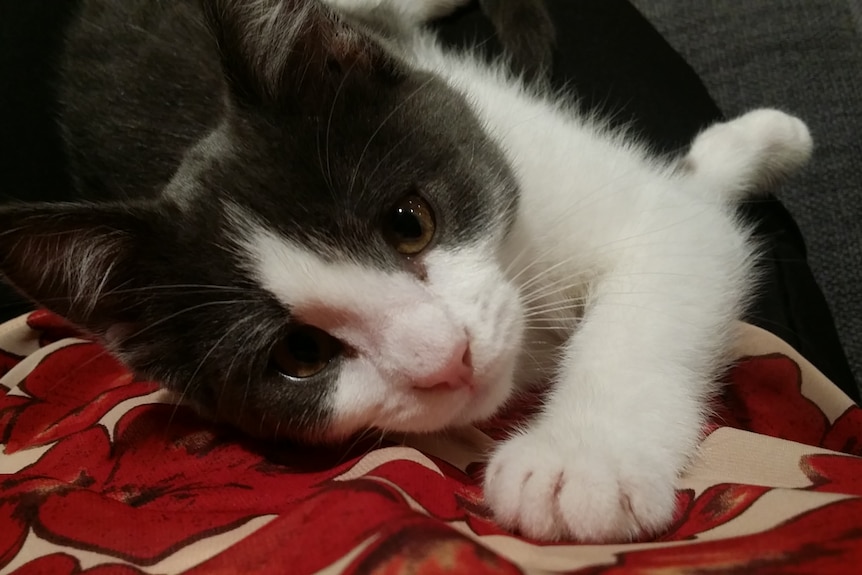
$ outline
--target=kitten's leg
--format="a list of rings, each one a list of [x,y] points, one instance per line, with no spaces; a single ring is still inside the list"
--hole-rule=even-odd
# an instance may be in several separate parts
[[[620,262],[618,268],[591,286],[593,294],[581,324],[567,346],[556,382],[541,414],[529,428],[499,446],[489,461],[485,481],[486,500],[502,524],[538,539],[575,538],[584,541],[626,540],[666,528],[675,511],[675,487],[678,476],[696,451],[705,418],[705,401],[714,387],[744,289],[746,246],[739,232],[728,232],[730,242],[740,246],[726,251],[727,262],[712,258],[723,247],[696,245],[685,255],[641,252],[636,259]],[[686,237],[656,239],[654,243],[685,249]],[[729,277],[709,271],[712,266]]]
[[[711,126],[696,137],[689,152],[680,163],[683,173],[699,178],[708,193],[717,193],[722,197],[735,201],[757,192],[767,189],[769,185],[788,176],[807,162],[812,152],[813,142],[807,126],[799,119],[777,110],[769,109],[757,109],[732,120]]]

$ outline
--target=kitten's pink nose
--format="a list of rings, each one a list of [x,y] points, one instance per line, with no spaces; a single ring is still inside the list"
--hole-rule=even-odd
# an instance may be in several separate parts
[[[465,341],[464,343],[456,347],[448,361],[438,370],[428,375],[413,380],[412,384],[415,389],[456,388],[463,387],[468,387],[472,384],[473,374],[472,358],[469,343]]]

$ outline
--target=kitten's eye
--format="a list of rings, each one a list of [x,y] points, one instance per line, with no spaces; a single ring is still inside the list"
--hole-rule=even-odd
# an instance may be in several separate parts
[[[411,256],[416,255],[424,250],[431,242],[435,234],[436,224],[433,211],[424,199],[416,195],[408,195],[398,202],[386,216],[383,226],[384,235],[387,241],[402,255]]]
[[[335,358],[341,351],[341,347],[338,341],[323,331],[308,325],[299,325],[291,329],[276,345],[272,353],[272,359],[277,369],[286,376],[300,379],[312,377],[325,369],[331,360]]]

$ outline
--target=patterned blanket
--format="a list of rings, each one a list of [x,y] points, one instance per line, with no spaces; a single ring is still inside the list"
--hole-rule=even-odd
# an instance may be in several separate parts
[[[137,381],[96,344],[82,339],[55,316],[38,311],[0,327],[0,573],[78,575],[181,573],[305,574],[316,573],[384,574],[499,573],[852,573],[862,565],[862,411],[786,344],[765,332],[747,326],[737,349],[741,360],[732,372],[699,456],[679,484],[677,520],[657,539],[623,545],[540,544],[499,529],[482,503],[482,458],[493,438],[530,410],[529,397],[486,427],[441,436],[364,438],[335,450],[257,443],[198,418],[189,408],[174,405],[153,383]]]

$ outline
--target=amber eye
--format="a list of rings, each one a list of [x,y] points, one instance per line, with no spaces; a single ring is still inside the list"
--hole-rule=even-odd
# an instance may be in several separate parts
[[[329,364],[341,351],[340,343],[325,332],[311,326],[299,325],[291,329],[275,346],[272,353],[272,359],[277,369],[286,376],[300,379],[312,377],[325,369]]]
[[[398,202],[384,218],[383,229],[386,240],[402,255],[411,256],[419,254],[430,244],[434,236],[436,228],[434,213],[426,201],[417,195],[408,195]]]

